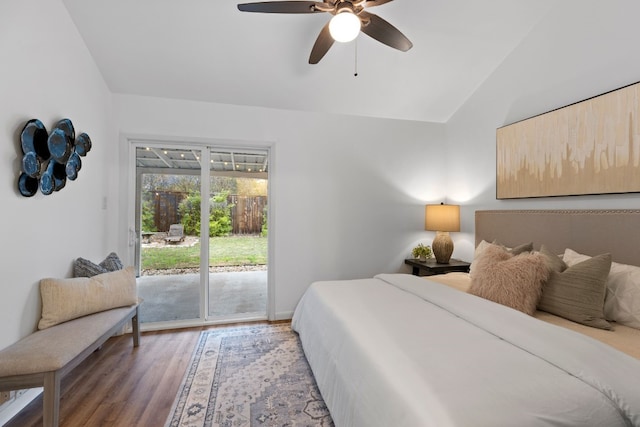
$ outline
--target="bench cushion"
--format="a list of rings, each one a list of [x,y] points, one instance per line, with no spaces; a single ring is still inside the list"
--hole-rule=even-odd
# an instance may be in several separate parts
[[[66,279],[55,279],[49,278],[40,280],[40,288],[42,299],[42,316],[38,325],[41,330],[72,319],[113,308],[137,304],[137,295],[135,275],[133,267],[129,267],[125,269],[107,273],[99,274],[90,278],[83,277]]]
[[[14,344],[0,351],[0,377],[16,375],[21,375],[52,371],[60,369],[111,329],[116,324],[123,319],[130,313],[136,310],[136,305],[118,308],[82,317],[33,333]]]

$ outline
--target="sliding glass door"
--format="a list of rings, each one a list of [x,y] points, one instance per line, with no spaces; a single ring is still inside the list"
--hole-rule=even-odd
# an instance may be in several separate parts
[[[135,228],[137,236],[136,249],[139,294],[144,301],[141,311],[141,322],[159,327],[171,327],[194,324],[267,318],[267,196],[268,152],[264,150],[234,150],[205,146],[167,145],[169,144],[134,143],[136,170],[136,201]]]

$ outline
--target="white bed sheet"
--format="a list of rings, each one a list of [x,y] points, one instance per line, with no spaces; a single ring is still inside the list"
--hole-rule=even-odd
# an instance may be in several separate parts
[[[558,426],[640,426],[640,385],[633,379],[640,378],[640,362],[589,338],[544,323],[516,311],[414,276],[397,274],[359,280],[316,282],[308,289],[295,311],[292,327],[297,331],[323,397],[337,426],[408,426]]]
[[[545,322],[578,332],[600,341],[635,358],[640,360],[640,330],[612,322],[613,330],[605,330],[584,325],[569,320],[546,312],[538,311],[534,313],[534,317]],[[466,293],[471,285],[471,279],[469,273],[455,272],[450,273],[424,277],[424,279],[435,281]]]

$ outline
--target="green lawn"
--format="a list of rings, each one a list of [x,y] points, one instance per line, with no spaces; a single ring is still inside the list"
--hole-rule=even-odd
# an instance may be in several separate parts
[[[221,266],[254,264],[267,264],[267,238],[256,236],[232,236],[228,237],[211,237],[209,249],[210,253],[209,266]],[[142,248],[141,257],[142,269],[198,268],[200,264],[200,243],[190,247],[174,247],[170,246],[157,248]]]

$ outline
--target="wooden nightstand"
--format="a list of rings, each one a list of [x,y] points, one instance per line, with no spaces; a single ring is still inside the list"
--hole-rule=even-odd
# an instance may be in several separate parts
[[[470,267],[470,263],[452,258],[448,264],[443,264],[437,263],[435,259],[428,259],[424,262],[417,259],[405,259],[405,264],[412,266],[412,274],[418,276],[422,275],[426,276],[451,272],[468,272]]]

